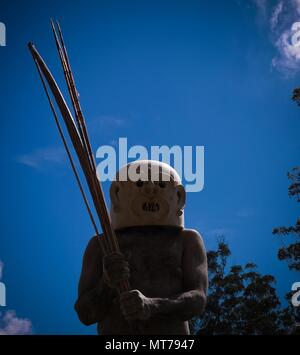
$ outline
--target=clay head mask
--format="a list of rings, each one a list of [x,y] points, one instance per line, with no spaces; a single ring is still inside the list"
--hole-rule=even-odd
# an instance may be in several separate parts
[[[111,185],[110,191],[111,205],[110,213],[113,228],[117,229],[134,226],[158,225],[184,227],[184,208],[186,196],[185,190],[181,183],[179,175],[172,167],[167,164],[151,160],[140,160],[131,163],[121,169],[118,173],[115,180]]]

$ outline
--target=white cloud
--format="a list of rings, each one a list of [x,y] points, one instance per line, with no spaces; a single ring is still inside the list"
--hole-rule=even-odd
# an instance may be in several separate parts
[[[276,6],[275,6],[270,19],[270,27],[274,45],[277,50],[277,53],[272,60],[272,66],[287,76],[290,76],[300,70],[300,0],[286,0],[285,2],[281,1],[277,2]]]
[[[292,24],[291,28],[284,31],[280,36],[276,42],[275,45],[278,50],[278,55],[272,59],[272,65],[279,70],[286,72],[288,74],[292,74],[300,69],[300,21]]]
[[[293,75],[300,70],[300,0],[252,0],[252,3],[256,5],[257,11],[268,25],[269,27],[269,34],[271,37],[272,42],[276,50],[276,53],[272,59],[271,62],[272,67],[288,77]]]
[[[298,13],[300,16],[300,0],[294,0],[295,6]]]
[[[66,154],[63,147],[48,147],[46,148],[39,148],[30,153],[22,154],[17,157],[17,161],[22,164],[35,169],[38,169],[45,165],[50,164],[63,164],[66,159]]]
[[[32,334],[33,331],[32,326],[32,322],[28,319],[18,318],[15,311],[13,310],[9,310],[3,313],[0,312],[0,335],[27,335]],[[2,278],[3,267],[4,265],[3,263],[0,259],[0,281]]]
[[[102,115],[95,119],[94,124],[99,124],[102,126],[115,126],[119,127],[124,125],[125,124],[125,120],[122,118],[116,116],[110,115]]]
[[[280,1],[275,8],[272,14],[270,21],[271,30],[274,30],[278,23],[279,17],[282,12],[283,8],[283,3],[284,2]]]
[[[32,334],[32,324],[30,320],[29,319],[25,319],[19,318],[16,316],[16,312],[12,310],[10,310],[6,312],[2,315],[0,312],[0,335],[27,335]]]
[[[124,118],[118,116],[112,115],[100,115],[96,116],[88,122],[88,132],[89,130],[91,140],[93,141],[93,138],[97,140],[100,138],[100,142],[106,141],[107,143],[107,139],[113,140],[111,138],[111,133],[115,137],[117,131],[122,130],[127,122]]]

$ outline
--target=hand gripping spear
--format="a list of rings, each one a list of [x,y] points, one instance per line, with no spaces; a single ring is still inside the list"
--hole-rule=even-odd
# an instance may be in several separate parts
[[[35,63],[44,89],[60,135],[81,193],[90,218],[101,248],[104,255],[114,252],[120,252],[119,244],[114,231],[112,227],[103,192],[100,180],[97,178],[96,165],[89,138],[85,121],[80,104],[78,92],[76,88],[75,83],[61,29],[58,22],[55,25],[51,19],[51,25],[64,74],[65,79],[75,115],[76,122],[54,78],[43,59],[31,41],[28,46]],[[50,89],[62,116],[87,183],[92,199],[104,236],[100,237],[97,226],[90,207],[77,171],[70,151],[47,87],[46,81]],[[130,285],[128,279],[119,285],[118,289],[119,293],[130,290]],[[138,331],[136,324],[130,324],[133,333],[137,335]]]

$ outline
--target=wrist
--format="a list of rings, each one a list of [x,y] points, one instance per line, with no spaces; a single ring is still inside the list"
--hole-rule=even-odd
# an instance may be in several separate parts
[[[148,298],[148,308],[151,315],[155,315],[160,313],[159,312],[161,300],[160,298]]]

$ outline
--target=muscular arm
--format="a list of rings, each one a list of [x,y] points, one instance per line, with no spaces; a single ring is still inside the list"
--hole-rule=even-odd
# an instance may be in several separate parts
[[[203,312],[206,302],[206,294],[208,285],[207,264],[205,248],[201,237],[198,232],[192,230],[184,231],[185,237],[183,259],[183,293],[170,298],[157,298],[151,299],[150,306],[152,316],[153,315],[164,315],[185,321]]]
[[[75,304],[75,309],[81,322],[86,325],[90,325],[99,322],[104,318],[111,303],[116,294],[115,290],[107,286],[103,281],[103,276],[102,260],[103,258],[97,237],[93,237],[90,241],[86,249],[83,259],[82,269],[78,289],[78,298]]]

